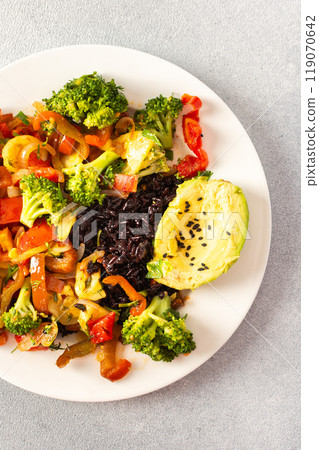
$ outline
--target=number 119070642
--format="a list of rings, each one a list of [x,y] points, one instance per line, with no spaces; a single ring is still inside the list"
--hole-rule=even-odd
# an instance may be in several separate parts
[[[306,63],[307,69],[305,69],[306,76],[305,79],[307,81],[315,81],[315,43],[316,43],[315,39],[316,35],[315,28],[315,16],[306,16],[306,42],[305,40],[306,49],[305,47],[306,52],[305,57],[306,55]]]

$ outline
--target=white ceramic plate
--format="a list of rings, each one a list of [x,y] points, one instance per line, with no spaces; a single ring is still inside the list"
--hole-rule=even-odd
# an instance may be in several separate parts
[[[156,363],[146,356],[137,354],[126,347],[122,354],[132,362],[132,369],[127,377],[117,383],[111,383],[99,376],[99,364],[93,355],[73,361],[62,370],[56,367],[55,362],[60,352],[52,351],[42,352],[10,353],[15,345],[12,337],[8,345],[0,348],[0,376],[11,383],[27,390],[54,398],[77,401],[106,401],[124,399],[148,393],[173,383],[197,368],[211,357],[230,337],[242,321],[254,300],[262,280],[267,262],[271,233],[271,219],[269,193],[263,169],[255,149],[246,132],[233,113],[217,95],[199,80],[179,67],[151,55],[129,49],[109,46],[74,46],[50,50],[27,57],[0,70],[0,99],[3,112],[32,111],[31,104],[36,100],[40,100],[61,87],[70,79],[95,71],[102,74],[106,79],[114,78],[118,84],[125,87],[125,93],[132,106],[139,107],[148,99],[161,93],[165,95],[189,93],[202,98],[201,123],[204,135],[203,143],[213,164],[214,177],[226,179],[241,187],[246,195],[250,212],[249,232],[252,239],[246,241],[240,259],[228,272],[213,283],[213,287],[206,285],[193,292],[184,310],[189,314],[187,321],[188,327],[193,331],[197,349],[188,356],[181,356],[172,363]],[[182,146],[182,139],[177,136],[177,147]]]

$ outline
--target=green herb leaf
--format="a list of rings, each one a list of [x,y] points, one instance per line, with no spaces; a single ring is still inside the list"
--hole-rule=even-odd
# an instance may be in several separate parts
[[[145,128],[142,132],[142,135],[147,138],[151,140],[157,144],[158,146],[162,147],[162,145],[160,141],[155,134],[150,131],[146,129]]]
[[[205,177],[210,178],[212,176],[213,172],[211,171],[205,170],[207,171],[201,171],[203,172],[198,171],[198,174],[193,178]]]
[[[15,117],[21,120],[24,125],[28,125],[30,124],[29,120],[25,114],[21,111],[15,116]]]
[[[38,281],[33,281],[31,284],[32,287],[36,289],[38,288],[42,281],[40,280],[36,280]]]
[[[4,139],[0,139],[0,144],[3,145],[4,145],[11,139],[7,138],[2,138]]]
[[[62,347],[62,343],[60,342],[59,341],[56,345],[55,342],[53,342],[48,348],[53,351],[54,350],[63,350],[67,349]]]

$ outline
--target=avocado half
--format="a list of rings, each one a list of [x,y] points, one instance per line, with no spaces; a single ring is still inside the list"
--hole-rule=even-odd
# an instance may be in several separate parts
[[[155,236],[153,260],[148,263],[148,278],[155,278],[157,282],[176,289],[194,289],[201,285],[212,281],[225,272],[237,261],[246,238],[249,219],[249,214],[246,199],[241,189],[228,181],[220,180],[209,180],[205,177],[200,177],[184,182],[178,187],[175,199],[170,203],[160,222]]]

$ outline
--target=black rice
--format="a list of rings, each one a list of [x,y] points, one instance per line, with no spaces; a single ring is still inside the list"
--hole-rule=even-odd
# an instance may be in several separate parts
[[[146,177],[139,184],[138,191],[125,199],[116,197],[106,197],[102,205],[96,205],[90,209],[94,212],[88,220],[88,208],[80,215],[76,225],[79,231],[79,243],[85,242],[85,257],[97,250],[104,250],[105,254],[102,264],[89,264],[88,272],[92,274],[101,268],[102,279],[109,275],[121,275],[127,279],[137,291],[147,291],[148,300],[157,295],[163,296],[166,291],[170,294],[176,291],[146,278],[147,273],[146,264],[153,257],[153,239],[155,235],[155,227],[170,201],[175,197],[177,185],[181,182],[173,175],[164,177],[159,174]],[[117,309],[119,303],[126,303],[130,300],[119,286],[103,285],[107,295],[101,304]],[[126,224],[122,222],[122,226],[126,233],[126,237],[119,236],[120,213],[141,213],[145,216],[125,220]],[[92,230],[95,223],[100,234],[98,247],[96,234],[86,242],[85,238]],[[136,233],[148,219],[148,229],[147,233],[140,235]]]

